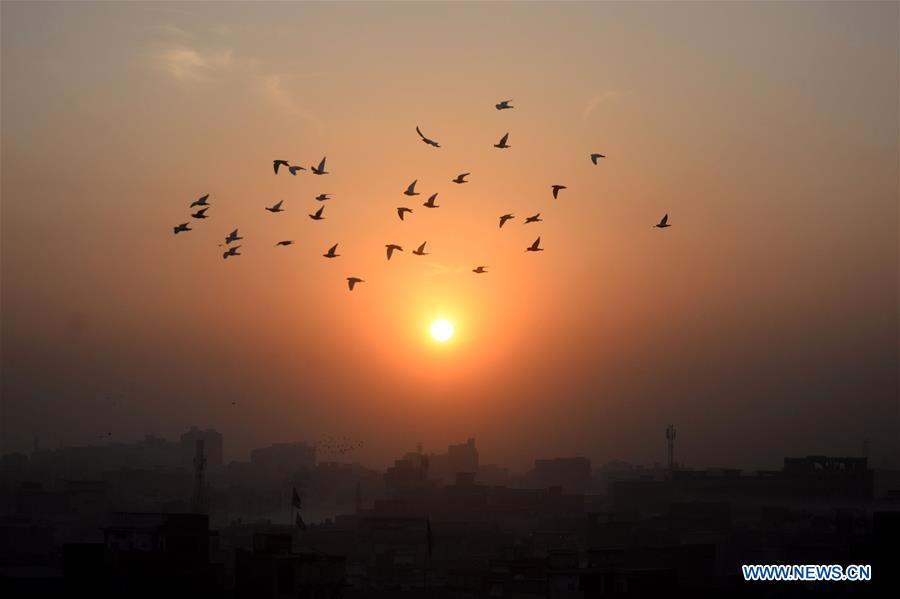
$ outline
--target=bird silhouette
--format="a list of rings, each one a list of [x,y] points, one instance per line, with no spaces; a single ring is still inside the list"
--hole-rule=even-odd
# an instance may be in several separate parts
[[[236,241],[244,239],[238,235],[238,230],[237,228],[226,236],[225,241],[226,245]]]
[[[276,243],[276,247],[279,246],[288,246],[293,244],[295,242],[292,240],[283,240]]]
[[[427,242],[423,242],[417,249],[412,252],[413,254],[421,256],[428,255],[428,253],[424,251]]]
[[[323,157],[318,166],[311,166],[312,172],[316,175],[321,175],[330,174],[325,169],[326,157]]]
[[[308,215],[311,219],[316,220],[323,220],[324,218],[322,214],[324,210],[324,205],[323,205],[313,214]]]
[[[494,144],[494,147],[501,149],[503,149],[511,147],[511,146],[507,144],[508,136],[509,138],[509,133],[506,133],[500,140],[497,144]]]
[[[330,199],[330,194],[324,193],[323,194],[319,194],[315,199],[318,201],[324,201]]]
[[[495,107],[498,111],[506,109],[510,109],[515,108],[509,104],[513,100],[505,100],[495,105]]]
[[[281,166],[289,167],[289,165],[288,161],[284,160],[273,160],[273,166],[274,172],[277,176],[279,168]]]
[[[658,224],[654,225],[654,227],[659,228],[666,228],[672,226],[668,224],[668,214],[665,214]]]
[[[564,185],[560,185],[556,184],[551,186],[552,188],[552,195],[555,200],[558,196],[559,191],[563,190],[568,188]]]
[[[335,253],[338,246],[337,242],[327,250],[329,251],[322,255],[327,258],[333,258],[338,257],[341,255]]]
[[[407,207],[398,207],[397,210],[398,215],[401,221],[404,220],[404,214],[408,212],[412,214],[413,210]]]
[[[296,176],[297,171],[302,170],[306,170],[306,168],[298,165],[290,165],[292,166],[288,166],[289,171],[291,175]]]
[[[275,213],[283,212],[285,210],[281,207],[283,203],[283,200],[281,200],[271,207],[266,207],[265,209],[270,212]]]
[[[471,271],[477,274],[480,274],[487,273],[486,266],[479,266]]]
[[[525,251],[535,252],[540,251],[544,251],[543,248],[539,248],[541,238],[539,236]]]
[[[348,285],[350,291],[352,291],[357,283],[361,283],[366,281],[358,277],[347,277]]]
[[[591,160],[594,165],[598,165],[598,159],[603,158],[606,156],[598,153],[592,153],[590,156]]]
[[[202,196],[190,204],[191,208],[198,206],[208,206],[208,202],[209,194],[205,194],[207,195]]]
[[[499,222],[499,227],[502,228],[505,223],[509,220],[515,218],[513,214],[505,214],[500,217]]]
[[[223,259],[226,259],[231,256],[237,256],[241,255],[237,250],[242,246],[238,245],[237,246],[233,246],[227,249],[223,254]]]
[[[451,181],[458,184],[468,183],[467,182],[469,181],[465,180],[466,175],[467,176],[471,174],[472,173],[461,173],[463,174],[459,174],[456,178]]]
[[[427,201],[423,203],[423,206],[430,208],[437,208],[441,206],[439,206],[434,203],[438,193],[435,193],[429,197]]]
[[[191,217],[197,219],[204,219],[209,217],[205,214],[208,209],[208,207],[203,207],[205,208],[202,208],[196,212],[191,214]]]
[[[440,147],[439,143],[435,141],[430,139],[423,134],[417,125],[416,130],[423,142],[434,147],[438,148]]]
[[[174,234],[177,234],[176,235],[181,232],[191,231],[192,230],[189,226],[188,227],[189,223],[182,223],[172,228],[174,229]]]
[[[527,217],[524,223],[525,224],[527,224],[535,222],[541,222],[544,220],[540,218],[540,213],[535,214],[535,215]]]
[[[410,196],[420,195],[419,193],[415,191],[415,187],[418,180],[414,180],[413,182],[409,184],[409,185],[404,193],[405,195]]]
[[[386,247],[386,251],[387,259],[390,260],[394,251],[403,251],[403,248],[401,246],[394,244],[388,244],[384,246]]]

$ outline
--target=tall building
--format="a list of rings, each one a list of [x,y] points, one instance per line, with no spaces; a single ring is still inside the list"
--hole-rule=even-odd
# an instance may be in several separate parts
[[[469,438],[466,442],[448,446],[447,453],[443,454],[432,454],[427,456],[429,464],[428,469],[428,474],[430,478],[440,481],[444,484],[453,484],[456,480],[458,473],[477,473],[479,469],[479,455],[474,438]]]

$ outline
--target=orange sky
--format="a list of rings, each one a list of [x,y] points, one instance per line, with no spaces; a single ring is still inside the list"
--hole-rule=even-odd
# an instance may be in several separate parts
[[[357,457],[377,465],[422,441],[430,450],[474,435],[486,460],[525,464],[537,456],[585,454],[597,459],[663,460],[665,424],[676,422],[686,463],[771,465],[787,454],[856,454],[865,436],[880,456],[897,453],[898,6],[894,3],[499,3],[495,4],[379,3],[24,4],[2,3],[2,451],[28,447],[36,434],[46,443],[92,443],[109,429],[122,441],[150,432],[171,436],[196,423],[224,431],[228,457],[241,460],[257,444],[338,434],[365,439],[372,451]],[[272,176],[273,157],[310,165],[327,154],[329,175]],[[187,220],[189,202],[210,192],[210,218],[175,238],[170,227]],[[241,227],[243,256],[223,262],[218,244],[233,227]],[[445,346],[432,342],[427,327],[438,316],[453,321],[457,335]],[[407,222],[397,220],[395,207],[410,204],[402,192],[414,178],[421,193]],[[322,223],[308,219],[318,193],[331,193]],[[416,124],[443,146],[430,149],[415,136]],[[399,243],[407,250],[386,262],[385,243]],[[429,211],[419,205],[434,191],[442,208]],[[282,198],[287,211],[275,216],[262,209]],[[351,294],[345,285],[350,274],[367,280]],[[523,252],[539,233],[546,252]],[[518,217],[499,231],[496,218],[507,211]],[[554,202],[548,187],[555,182],[569,186]],[[468,170],[472,182],[458,187],[449,180]],[[609,156],[595,168],[587,157],[595,150]],[[494,103],[511,98],[516,109],[497,112]],[[537,211],[545,222],[523,226],[524,217]],[[507,131],[512,149],[491,147]],[[409,255],[425,239],[431,256]],[[319,257],[335,242],[341,258]],[[672,228],[651,228],[667,212]],[[297,241],[289,248],[272,247],[286,237]],[[490,274],[469,272],[483,263]]]

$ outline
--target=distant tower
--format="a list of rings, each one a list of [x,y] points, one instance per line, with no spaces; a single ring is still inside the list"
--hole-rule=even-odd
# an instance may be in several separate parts
[[[205,512],[205,497],[204,478],[207,461],[205,452],[203,439],[198,439],[196,443],[196,451],[194,459],[194,473],[195,483],[193,499],[193,506],[195,511],[200,512]]]
[[[355,501],[356,513],[359,514],[362,509],[362,497],[361,484],[358,480],[356,487],[355,497]]]
[[[667,466],[669,471],[673,471],[675,468],[674,449],[676,434],[675,426],[671,424],[666,428],[667,450]]]
[[[862,457],[868,459],[870,451],[870,438],[867,437],[862,440]]]

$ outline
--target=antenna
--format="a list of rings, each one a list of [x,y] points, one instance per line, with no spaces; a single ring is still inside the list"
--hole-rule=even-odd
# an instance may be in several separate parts
[[[667,450],[667,466],[669,471],[673,471],[676,465],[674,457],[674,449],[676,434],[675,426],[671,424],[666,428]]]

